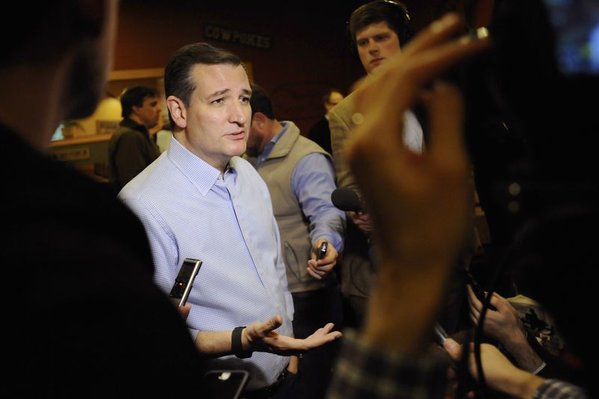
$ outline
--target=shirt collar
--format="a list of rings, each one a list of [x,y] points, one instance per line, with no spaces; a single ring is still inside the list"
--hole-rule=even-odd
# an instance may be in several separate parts
[[[262,162],[269,156],[273,149],[276,144],[284,134],[288,131],[290,124],[286,121],[281,121],[282,128],[280,132],[273,137],[265,146],[264,150],[262,152],[257,158],[258,163]]]
[[[206,195],[221,176],[221,172],[191,152],[174,138],[167,152],[167,156],[175,165],[189,180],[198,190],[202,195]],[[223,179],[227,179],[230,175],[235,174],[234,161],[235,156],[230,162],[223,175]]]

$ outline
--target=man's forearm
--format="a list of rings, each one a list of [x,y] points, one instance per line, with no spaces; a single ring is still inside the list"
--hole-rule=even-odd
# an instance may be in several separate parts
[[[232,331],[201,331],[196,335],[195,342],[196,346],[200,353],[212,357],[218,357],[232,354],[232,348],[231,339]]]
[[[543,360],[539,356],[529,344],[525,335],[521,330],[516,333],[510,335],[510,339],[504,343],[505,347],[513,357],[519,367],[529,372],[533,372],[539,368],[543,364]]]
[[[522,370],[520,370],[501,381],[499,381],[493,388],[501,392],[503,392],[515,398],[522,399],[532,399],[536,391],[543,384],[544,379],[533,374]]]

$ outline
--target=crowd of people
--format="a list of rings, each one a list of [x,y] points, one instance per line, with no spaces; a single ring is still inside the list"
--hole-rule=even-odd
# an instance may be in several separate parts
[[[597,226],[597,184],[592,168],[579,171],[574,188],[563,171],[553,176],[557,136],[569,122],[578,128],[573,137],[584,137],[595,128],[583,99],[584,91],[597,88],[596,76],[565,76],[552,63],[533,83],[555,84],[557,94],[578,94],[568,98],[551,97],[564,110],[549,123],[523,108],[520,96],[547,104],[538,92],[518,95],[507,66],[500,61],[516,46],[520,24],[532,15],[549,32],[552,25],[544,2],[497,1],[488,29],[473,31],[461,15],[450,12],[413,36],[407,7],[393,0],[373,0],[353,11],[349,26],[354,46],[367,74],[327,115],[331,134],[332,154],[302,134],[292,121],[279,121],[267,91],[250,81],[239,56],[207,43],[192,43],[175,50],[165,68],[164,83],[172,135],[168,150],[160,154],[147,131],[159,120],[157,93],[131,89],[124,93],[123,122],[113,144],[142,141],[148,165],[121,182],[119,195],[46,155],[50,140],[60,121],[91,115],[97,105],[111,67],[118,5],[116,0],[72,1],[36,5],[14,4],[38,28],[16,37],[2,28],[3,59],[0,63],[0,170],[8,191],[2,200],[10,234],[3,240],[0,260],[8,272],[6,300],[7,327],[6,382],[0,390],[6,397],[118,397],[198,395],[208,392],[207,370],[247,370],[249,377],[241,398],[432,398],[505,395],[518,398],[594,398],[592,332],[573,309],[594,304],[590,273],[598,262],[590,232]],[[564,345],[557,353],[546,352],[505,296],[490,283],[483,294],[464,286],[472,327],[435,343],[432,330],[443,311],[454,273],[472,242],[472,176],[492,216],[490,225],[499,245],[491,249],[497,268],[516,290],[547,310]],[[519,163],[490,170],[484,155],[495,138],[493,129],[483,130],[487,121],[502,121],[505,128],[517,131]],[[184,258],[200,258],[203,263],[186,305],[178,308],[167,298]],[[489,197],[512,167],[519,170],[522,209]],[[330,196],[337,186],[357,190],[366,211],[345,213],[333,206]],[[366,275],[359,296],[343,286],[358,281],[353,272]],[[549,55],[554,47],[553,36],[536,38]],[[361,235],[356,248],[349,234],[350,225]],[[503,205],[516,216],[502,220]],[[415,105],[423,108],[425,119],[413,113]],[[363,260],[351,263],[352,247]],[[7,304],[18,297],[20,307]],[[576,160],[577,168],[591,162]]]

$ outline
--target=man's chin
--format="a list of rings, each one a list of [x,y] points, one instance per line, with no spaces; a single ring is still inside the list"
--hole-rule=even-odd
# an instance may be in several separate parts
[[[249,152],[251,150],[246,146],[245,142],[243,145],[237,145],[230,149],[229,155],[232,157],[235,156],[241,156],[244,154],[248,154],[248,150]]]
[[[376,64],[377,65],[371,65],[370,71],[367,73],[371,74],[375,73],[381,66],[382,64],[383,66],[383,61],[381,61]]]

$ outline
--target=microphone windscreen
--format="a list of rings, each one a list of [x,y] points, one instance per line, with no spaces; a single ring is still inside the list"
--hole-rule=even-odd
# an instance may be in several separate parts
[[[332,192],[331,197],[332,202],[334,206],[341,210],[345,211],[362,212],[364,211],[363,207],[362,202],[359,197],[355,191],[349,188],[337,188]]]

